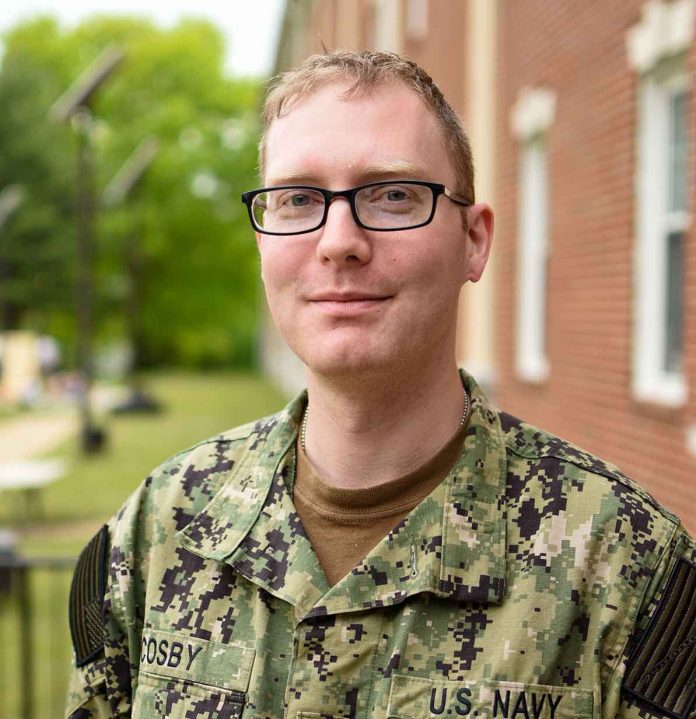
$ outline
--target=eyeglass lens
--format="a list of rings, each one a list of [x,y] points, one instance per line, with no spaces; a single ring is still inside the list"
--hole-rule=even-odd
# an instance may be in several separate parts
[[[432,212],[434,199],[432,191],[428,186],[415,184],[386,183],[362,187],[355,195],[355,208],[360,222],[368,228],[379,229],[399,229],[421,224],[427,221]],[[318,228],[322,223],[325,211],[325,198],[321,192],[306,188],[294,187],[268,190],[256,196],[252,206],[253,216],[257,226],[266,231],[289,234],[309,231]]]

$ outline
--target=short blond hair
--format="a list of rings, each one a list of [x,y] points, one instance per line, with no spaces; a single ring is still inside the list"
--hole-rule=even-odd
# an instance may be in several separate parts
[[[259,147],[259,162],[262,175],[265,167],[265,143],[268,130],[273,121],[289,113],[294,103],[310,95],[319,88],[329,84],[344,81],[351,83],[344,93],[345,97],[364,95],[379,85],[400,82],[416,92],[436,118],[455,171],[457,187],[452,189],[473,204],[475,199],[473,162],[470,143],[458,116],[428,73],[414,62],[394,53],[363,51],[356,52],[340,50],[311,56],[295,69],[278,75],[271,83],[265,99],[263,110],[263,129]]]

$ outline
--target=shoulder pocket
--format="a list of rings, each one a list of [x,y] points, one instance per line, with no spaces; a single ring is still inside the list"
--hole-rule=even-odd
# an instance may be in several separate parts
[[[391,719],[421,719],[426,716],[460,717],[508,719],[554,719],[593,718],[597,713],[598,704],[592,690],[502,681],[466,681],[462,682],[411,677],[396,675],[392,680],[387,717]]]
[[[255,653],[252,649],[241,645],[229,645],[200,639],[183,634],[146,629],[142,636],[138,685],[135,693],[133,715],[143,719],[183,719],[193,717],[197,719],[234,719],[242,716]]]

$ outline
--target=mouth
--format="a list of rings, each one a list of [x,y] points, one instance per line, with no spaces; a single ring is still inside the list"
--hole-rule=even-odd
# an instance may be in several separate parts
[[[389,295],[360,292],[338,293],[328,292],[330,293],[319,293],[308,298],[309,303],[329,314],[345,316],[365,312],[382,306],[391,299],[394,295]]]
[[[308,297],[309,301],[314,302],[354,302],[380,300],[388,299],[392,295],[364,292],[328,292],[324,293],[317,293]]]

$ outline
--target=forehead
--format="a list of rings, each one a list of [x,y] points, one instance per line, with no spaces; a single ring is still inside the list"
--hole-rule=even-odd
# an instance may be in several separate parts
[[[356,183],[373,175],[406,174],[447,184],[453,180],[454,172],[449,161],[439,125],[433,113],[417,93],[402,83],[382,84],[365,93],[346,96],[347,83],[336,83],[321,87],[308,96],[295,102],[288,113],[272,122],[266,134],[264,177],[266,184],[280,184],[285,181],[304,180],[319,182]]]

